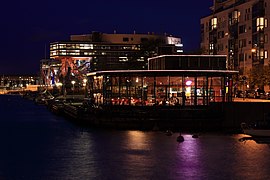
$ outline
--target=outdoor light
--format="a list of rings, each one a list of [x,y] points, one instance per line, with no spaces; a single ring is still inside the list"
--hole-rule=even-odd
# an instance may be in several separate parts
[[[84,92],[86,98],[87,95],[87,86],[86,88],[87,79],[86,78],[84,79],[83,80]]]
[[[71,82],[73,86],[73,97],[74,99],[74,95],[75,87],[74,86],[75,82],[74,80],[72,81]]]
[[[56,86],[58,87],[64,85],[60,82],[56,83]]]
[[[254,49],[253,47],[251,50],[252,53],[255,53],[256,51],[255,47]]]
[[[83,79],[83,86],[86,86],[87,79]]]

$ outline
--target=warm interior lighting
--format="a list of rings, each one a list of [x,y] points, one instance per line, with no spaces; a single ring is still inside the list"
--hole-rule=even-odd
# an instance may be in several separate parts
[[[193,83],[191,82],[193,81],[189,80],[187,82],[186,80],[186,85],[189,86]]]

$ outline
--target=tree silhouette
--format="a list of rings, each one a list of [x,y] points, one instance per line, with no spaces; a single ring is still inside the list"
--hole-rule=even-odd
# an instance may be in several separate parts
[[[249,83],[251,88],[259,87],[258,88],[264,89],[264,85],[266,85],[267,80],[268,78],[269,80],[270,76],[268,76],[269,72],[269,66],[255,66],[250,70],[249,75]]]

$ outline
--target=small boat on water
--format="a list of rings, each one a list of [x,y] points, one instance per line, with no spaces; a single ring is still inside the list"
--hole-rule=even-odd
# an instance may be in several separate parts
[[[270,130],[269,126],[263,127],[251,127],[249,126],[245,123],[241,123],[241,126],[243,133],[249,135],[253,137],[270,137]]]

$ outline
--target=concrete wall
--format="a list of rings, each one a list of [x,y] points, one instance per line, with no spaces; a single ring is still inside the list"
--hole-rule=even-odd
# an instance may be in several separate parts
[[[251,123],[257,121],[261,121],[265,119],[269,120],[270,116],[270,103],[266,102],[232,102],[230,103],[216,103],[211,105],[213,110],[215,109],[220,112],[220,117],[222,120],[222,124],[223,128],[228,129],[226,128],[231,129],[240,128],[240,124],[243,122],[247,123]]]

